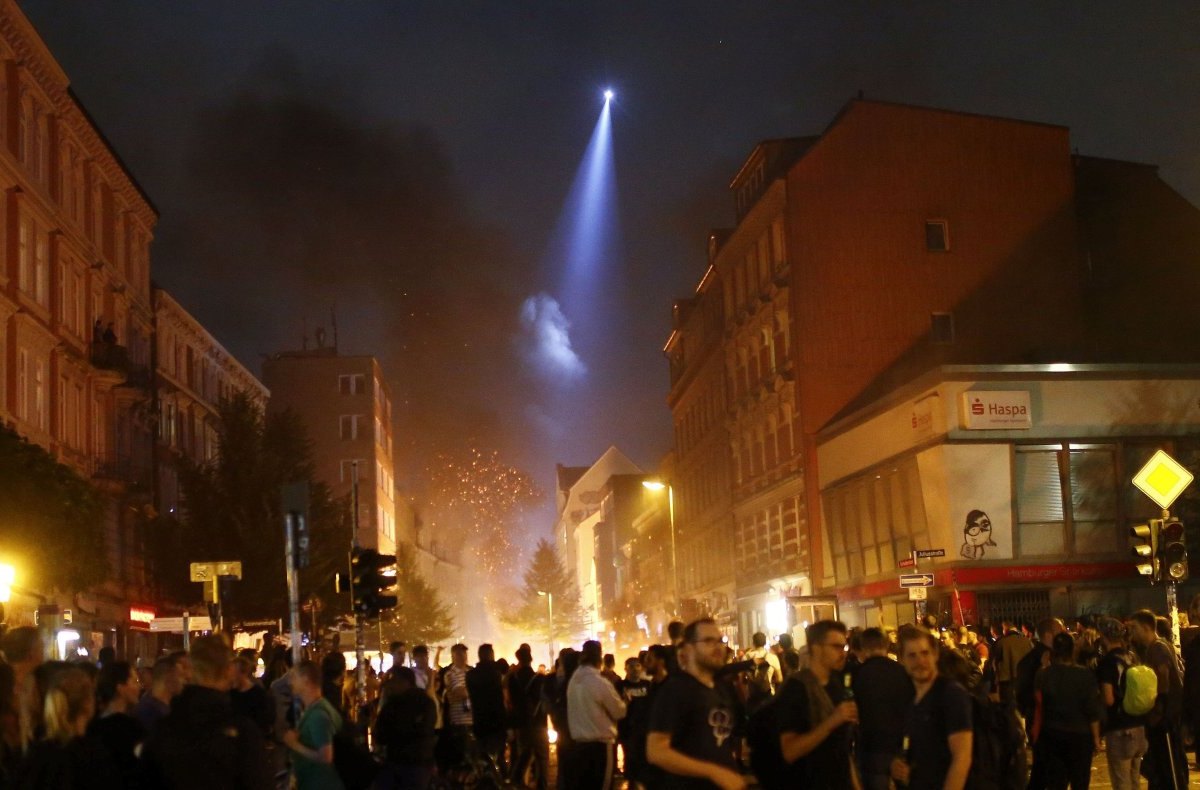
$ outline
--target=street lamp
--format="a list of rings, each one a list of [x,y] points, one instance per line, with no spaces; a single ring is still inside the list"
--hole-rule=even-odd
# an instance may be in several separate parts
[[[553,597],[552,592],[546,591],[538,590],[537,595],[541,597],[546,597],[548,602],[548,622],[549,628],[548,633],[548,637],[550,660],[550,665],[552,668],[555,660],[553,633]]]
[[[653,491],[667,490],[670,534],[671,564],[674,598],[674,616],[679,617],[680,596],[677,572],[676,537],[676,530],[673,500],[673,485],[657,480],[644,480],[642,484],[646,489]]]

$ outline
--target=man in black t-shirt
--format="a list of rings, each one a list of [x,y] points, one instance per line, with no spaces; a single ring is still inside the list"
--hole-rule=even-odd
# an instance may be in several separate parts
[[[898,714],[910,705],[914,695],[913,685],[904,667],[887,655],[887,638],[880,628],[868,628],[860,635],[860,646],[865,659],[854,674],[852,687],[859,712],[859,725],[856,746],[857,763],[865,790],[889,790],[891,760],[901,752],[904,722]]]
[[[911,790],[963,790],[970,771],[973,741],[971,700],[967,692],[959,683],[938,674],[939,643],[927,630],[907,626],[901,631],[899,647],[902,662],[913,683],[915,695],[906,717],[903,754],[892,763],[892,776]]]
[[[780,744],[784,761],[790,764],[794,783],[811,790],[860,790],[857,774],[851,764],[850,725],[858,722],[857,706],[847,689],[843,671],[846,659],[847,629],[842,622],[823,619],[807,629],[809,665],[786,680],[776,700],[780,730]]]
[[[748,784],[739,772],[733,751],[736,708],[733,702],[724,696],[714,682],[714,673],[724,665],[726,646],[714,620],[705,618],[691,623],[685,628],[679,651],[681,671],[671,674],[655,694],[650,715],[647,755],[649,762],[660,769],[653,786],[667,790],[711,790],[714,786],[726,790],[743,790]]]

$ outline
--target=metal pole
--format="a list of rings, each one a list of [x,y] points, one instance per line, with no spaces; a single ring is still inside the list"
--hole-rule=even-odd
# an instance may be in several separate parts
[[[679,618],[681,606],[681,598],[678,580],[677,569],[676,540],[676,530],[673,500],[673,485],[667,484],[668,498],[671,553],[672,574],[674,590],[674,616]]]
[[[190,650],[189,612],[185,611],[184,610],[182,618],[183,637],[184,649],[186,651]]]
[[[1166,592],[1168,611],[1168,616],[1170,620],[1172,633],[1172,640],[1176,650],[1181,650],[1181,629],[1180,629],[1176,582],[1172,579],[1168,581]],[[1163,524],[1171,520],[1169,509],[1162,509]],[[1164,569],[1163,576],[1169,576],[1169,571]]]
[[[356,696],[360,711],[367,705],[366,672],[365,655],[366,651],[365,640],[365,624],[362,614],[355,609],[355,641],[356,663]],[[352,465],[352,497],[353,509],[352,526],[353,530],[352,545],[352,551],[359,548],[358,534],[359,518],[358,473],[358,460],[353,460]],[[354,602],[353,573],[351,573],[351,594],[352,606]]]
[[[916,624],[920,626],[927,613],[927,600],[921,599],[914,602],[916,618]],[[913,560],[913,573],[919,573],[918,560],[915,548],[911,553]]]
[[[552,592],[547,591],[548,602],[549,638],[550,662],[549,666],[553,667],[555,659],[554,642],[554,638],[553,607],[552,603],[553,597]]]
[[[289,622],[293,662],[296,666],[302,661],[300,614],[298,584],[298,573],[296,567],[296,544],[295,535],[299,520],[303,518],[302,514],[288,512],[285,517],[286,575],[289,599]]]

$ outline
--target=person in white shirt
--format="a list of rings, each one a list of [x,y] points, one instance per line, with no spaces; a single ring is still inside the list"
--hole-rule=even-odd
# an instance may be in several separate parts
[[[571,678],[567,693],[567,710],[569,729],[574,745],[567,764],[563,766],[564,778],[563,786],[577,790],[608,790],[611,786],[615,760],[615,745],[617,734],[617,722],[625,716],[626,705],[614,686],[601,674],[602,652],[600,641],[590,640],[583,644],[580,656],[580,666]]]

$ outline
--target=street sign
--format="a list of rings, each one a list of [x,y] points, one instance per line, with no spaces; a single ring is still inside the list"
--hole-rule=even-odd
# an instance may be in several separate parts
[[[915,561],[913,557],[909,556],[900,560],[897,565],[901,568],[909,568],[914,567]]]
[[[1164,451],[1158,450],[1134,477],[1132,481],[1134,485],[1163,509],[1167,510],[1182,492],[1190,485],[1195,476]]]
[[[239,561],[223,561],[214,563],[216,566],[216,576],[221,577],[228,576],[240,579],[242,578],[242,563]]]
[[[918,573],[916,574],[900,574],[899,579],[900,587],[905,589],[917,587],[929,587],[933,585],[935,577],[931,574],[924,574]]]
[[[183,617],[156,618],[150,622],[150,632],[164,632],[183,633]],[[211,619],[206,616],[188,617],[188,631],[212,631]]]
[[[908,597],[910,601],[925,601],[928,597],[928,587],[912,587],[908,589]]]
[[[916,550],[915,554],[918,559],[927,558],[945,557],[946,553],[945,549],[938,548],[940,549],[930,549]]]
[[[202,562],[192,562],[190,565],[190,581],[195,582],[205,582],[210,580],[215,577],[216,568],[214,563]]]

